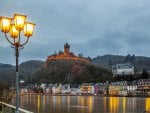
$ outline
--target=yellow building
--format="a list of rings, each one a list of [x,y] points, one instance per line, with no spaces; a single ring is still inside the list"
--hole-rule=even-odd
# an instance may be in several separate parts
[[[121,81],[123,82],[116,82],[109,84],[109,95],[114,96],[127,96],[127,85],[125,81]]]
[[[81,84],[80,90],[81,94],[94,94],[94,86],[93,86],[89,84],[83,84],[82,86]]]

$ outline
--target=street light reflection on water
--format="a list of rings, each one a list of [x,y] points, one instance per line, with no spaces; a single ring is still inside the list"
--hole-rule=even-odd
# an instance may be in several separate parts
[[[146,111],[150,111],[150,98],[146,98],[145,101],[146,107],[145,105],[146,109],[145,107]]]
[[[143,109],[145,111],[150,111],[150,98],[146,98],[128,97],[109,97],[91,96],[59,96],[41,95],[32,95],[28,94],[30,95],[24,95],[21,99],[20,104],[21,108],[23,108],[34,112],[35,113],[142,113]]]
[[[125,113],[126,107],[126,99],[127,98],[123,97],[123,113]]]
[[[38,105],[37,109],[38,107],[38,113],[40,112],[41,101],[40,96],[39,94],[38,96],[38,100],[37,104],[38,102],[37,107]]]
[[[109,102],[110,113],[111,112],[116,113],[118,111],[119,103],[119,98],[117,97],[110,97]]]

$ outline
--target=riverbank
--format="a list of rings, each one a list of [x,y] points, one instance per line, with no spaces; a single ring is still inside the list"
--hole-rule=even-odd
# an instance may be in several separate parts
[[[57,94],[43,93],[23,93],[25,94],[21,94],[20,96],[27,95],[43,95],[56,96],[94,96],[107,97],[144,97],[142,98],[150,97],[150,96],[146,95],[134,95],[130,96],[132,95],[128,96],[114,95],[103,95],[89,94]]]

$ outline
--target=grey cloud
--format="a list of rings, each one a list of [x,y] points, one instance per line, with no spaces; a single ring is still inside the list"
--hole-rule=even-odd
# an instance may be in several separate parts
[[[14,0],[4,0],[0,2],[0,15],[13,16],[13,13],[18,13],[27,14],[28,16],[27,20],[36,23],[36,27],[33,36],[30,41],[21,52],[20,61],[32,59],[40,59],[44,60],[48,55],[52,54],[56,51],[62,50],[65,42],[69,42],[71,45],[71,50],[77,54],[82,53],[86,56],[94,57],[98,55],[109,54],[118,54],[125,55],[129,53],[134,53],[138,55],[143,55],[150,56],[148,48],[149,48],[150,26],[149,22],[150,18],[150,6],[149,8],[150,1],[148,0],[140,1],[142,0],[115,0],[111,1],[105,0],[43,0],[34,0],[30,1],[26,0],[16,0],[14,3]],[[5,52],[11,50],[6,42],[1,38],[0,39],[0,50],[4,54],[1,56],[2,62],[6,62],[10,61],[12,64],[12,58],[8,52]],[[6,55],[8,59],[4,60],[4,55]],[[2,37],[4,36],[0,32],[0,37]]]

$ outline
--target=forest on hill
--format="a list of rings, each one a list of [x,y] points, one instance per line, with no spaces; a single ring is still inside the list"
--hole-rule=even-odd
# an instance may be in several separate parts
[[[92,63],[100,65],[105,67],[111,69],[111,67],[117,64],[122,63],[130,63],[134,66],[135,72],[136,73],[141,73],[144,69],[148,71],[150,71],[150,57],[139,56],[135,56],[134,54],[131,55],[129,54],[125,56],[117,55],[110,55],[106,54],[108,55],[98,56],[92,59]]]
[[[37,72],[37,70],[39,70],[44,63],[43,61],[29,60],[31,61],[28,61],[24,62],[19,65],[19,78],[22,79],[26,80],[27,79],[31,76]],[[12,86],[14,86],[15,82],[15,66],[14,66],[10,64],[6,64],[0,63],[0,82],[2,82],[8,84]]]
[[[47,83],[75,83],[92,82],[103,82],[107,79],[109,79],[113,76],[112,75],[111,71],[105,68],[98,65],[92,64],[93,63],[88,63],[80,61],[68,60],[54,60],[46,62],[45,66],[43,66],[40,70],[36,72],[36,74],[32,76],[31,80],[32,82]]]
[[[22,62],[19,66],[19,73],[20,79],[22,79],[29,83],[34,82],[45,82],[49,83],[62,82],[64,83],[69,82],[79,82],[77,83],[86,82],[102,82],[107,80],[112,81],[115,79],[112,76],[111,70],[111,66],[115,65],[119,63],[131,63],[135,68],[135,72],[140,74],[147,72],[145,73],[150,72],[150,58],[148,57],[137,56],[128,54],[129,55],[124,56],[116,55],[108,55],[98,56],[94,58],[93,58],[91,63],[80,62],[61,60],[56,61],[58,60],[47,62],[46,66],[44,61],[30,60],[31,61]],[[10,85],[14,85],[15,81],[15,66],[8,64],[4,64],[0,63],[0,82],[6,83]]]

